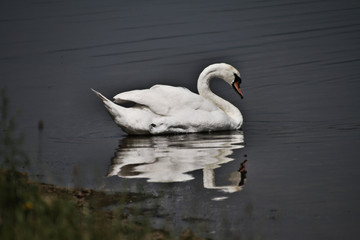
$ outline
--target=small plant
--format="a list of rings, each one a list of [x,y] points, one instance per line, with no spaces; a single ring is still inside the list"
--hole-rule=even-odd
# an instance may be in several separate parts
[[[22,147],[24,140],[24,136],[20,134],[18,136],[16,133],[16,125],[15,116],[11,117],[9,115],[9,102],[7,96],[6,98],[6,93],[5,89],[2,89],[0,99],[1,97],[0,110],[1,114],[0,123],[1,130],[0,135],[0,163],[5,167],[14,170],[19,166],[25,164],[26,166],[29,162],[29,159]]]
[[[1,127],[0,140],[0,234],[0,239],[87,239],[88,233],[92,228],[87,225],[89,221],[83,217],[82,213],[76,208],[76,204],[72,201],[64,201],[54,198],[46,198],[40,192],[39,185],[34,183],[29,180],[26,173],[21,173],[18,169],[19,166],[28,166],[28,157],[22,147],[24,138],[21,134],[17,134],[15,117],[10,117],[9,110],[9,103],[4,88],[1,92],[1,97],[0,110],[1,114],[0,123]]]
[[[0,143],[0,164],[1,162],[0,174],[0,239],[58,239],[53,236],[59,236],[58,238],[69,239],[79,234],[77,229],[83,224],[73,224],[79,219],[79,215],[75,213],[73,205],[63,202],[43,199],[36,184],[31,184],[28,179],[26,172],[22,173],[18,171],[18,166],[28,166],[28,157],[22,147],[24,139],[23,135],[17,134],[15,117],[10,117],[9,112],[9,103],[4,88],[1,92],[1,100],[0,109],[1,115],[0,122],[1,128]]]

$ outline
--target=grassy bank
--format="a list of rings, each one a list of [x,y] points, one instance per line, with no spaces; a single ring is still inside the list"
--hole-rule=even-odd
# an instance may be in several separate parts
[[[142,218],[144,220],[134,222],[128,219],[132,216],[142,215],[142,212],[135,208],[129,207],[128,204],[136,202],[140,202],[155,197],[137,193],[119,193],[109,194],[87,189],[69,189],[48,184],[40,183],[29,180],[26,173],[21,173],[14,171],[1,169],[0,174],[0,239],[126,239],[148,239],[154,240],[169,239],[192,240],[201,240],[201,238],[194,236],[190,230],[186,230],[179,236],[175,236],[163,229],[155,229],[150,226],[148,219]],[[117,205],[115,209],[107,207]]]

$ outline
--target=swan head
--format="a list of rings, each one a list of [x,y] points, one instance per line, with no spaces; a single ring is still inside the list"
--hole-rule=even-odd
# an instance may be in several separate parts
[[[212,78],[220,78],[222,79],[234,88],[236,92],[240,95],[241,98],[243,98],[243,94],[240,88],[241,80],[240,72],[235,68],[229,64],[225,63],[218,63],[210,65],[203,70],[199,77],[198,84],[198,90],[199,90],[205,87],[204,84],[208,86],[209,86],[209,80]]]

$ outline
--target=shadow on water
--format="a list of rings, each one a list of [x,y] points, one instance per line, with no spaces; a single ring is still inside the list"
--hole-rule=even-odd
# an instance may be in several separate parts
[[[234,151],[244,148],[244,136],[242,131],[235,131],[231,132],[226,132],[206,134],[196,134],[161,136],[141,136],[136,137],[128,136],[120,140],[119,145],[112,159],[107,176],[118,176],[122,178],[145,178],[149,182],[168,183],[189,181],[195,179],[191,173],[197,170],[202,170],[203,174],[203,187],[207,189],[212,189],[227,193],[232,193],[242,190],[246,177],[245,162],[242,163],[240,169],[230,174],[228,185],[217,185],[215,170],[225,164],[235,160],[232,156]]]

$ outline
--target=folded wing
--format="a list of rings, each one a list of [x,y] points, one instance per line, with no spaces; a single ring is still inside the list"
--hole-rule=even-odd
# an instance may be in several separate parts
[[[180,111],[197,110],[212,112],[211,111],[219,110],[218,107],[209,101],[185,88],[181,87],[176,87],[164,85],[156,85],[148,89],[140,90],[136,90],[125,92],[119,94],[114,97],[114,102],[119,104],[127,102],[133,102],[142,106],[148,108],[157,115],[168,116],[174,115]]]

